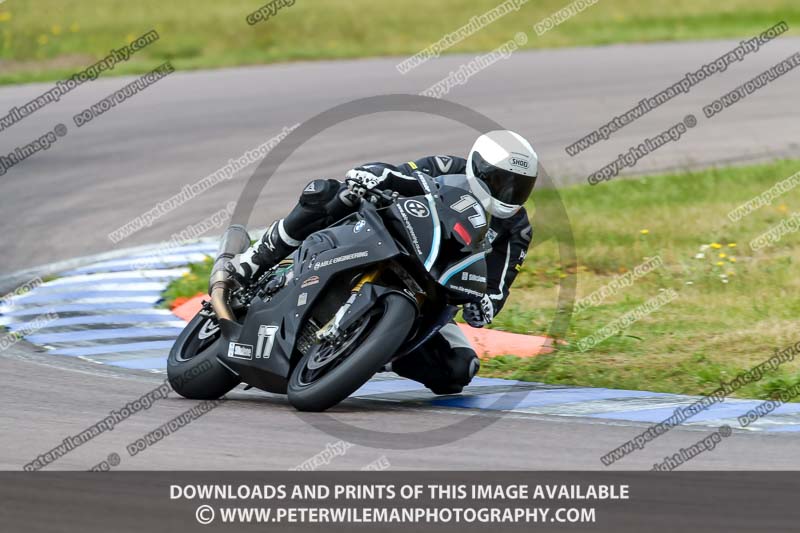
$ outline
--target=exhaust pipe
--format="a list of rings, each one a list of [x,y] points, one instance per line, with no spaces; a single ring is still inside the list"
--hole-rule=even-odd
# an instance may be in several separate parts
[[[250,245],[250,238],[244,226],[236,224],[229,227],[223,235],[217,256],[212,269],[209,281],[209,292],[212,308],[220,320],[221,327],[224,334],[226,329],[230,331],[235,323],[233,312],[228,304],[231,282],[230,275],[225,268],[235,256],[247,250]],[[226,324],[222,321],[227,321],[232,324]]]

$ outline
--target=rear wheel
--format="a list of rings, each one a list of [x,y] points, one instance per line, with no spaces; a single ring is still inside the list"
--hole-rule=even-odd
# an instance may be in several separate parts
[[[167,372],[170,384],[177,393],[186,398],[207,400],[220,398],[240,383],[239,378],[224,367],[217,359],[217,355],[224,347],[219,327],[213,319],[197,314],[176,339],[168,357]]]
[[[337,338],[335,343],[326,341],[313,345],[297,364],[291,374],[288,386],[288,399],[295,408],[302,411],[323,411],[341,402],[373,376],[396,352],[411,330],[416,312],[413,304],[404,296],[390,293],[377,302],[376,306]]]

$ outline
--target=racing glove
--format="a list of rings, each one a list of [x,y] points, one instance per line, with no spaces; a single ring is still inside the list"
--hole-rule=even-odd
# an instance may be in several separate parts
[[[404,176],[400,173],[384,166],[376,164],[368,164],[349,170],[345,176],[349,188],[353,190],[351,183],[362,187],[369,190],[377,187],[391,177],[403,178]]]
[[[471,326],[476,328],[480,328],[492,322],[494,315],[494,307],[492,302],[488,296],[485,294],[479,302],[469,302],[463,306],[463,316],[465,321]]]

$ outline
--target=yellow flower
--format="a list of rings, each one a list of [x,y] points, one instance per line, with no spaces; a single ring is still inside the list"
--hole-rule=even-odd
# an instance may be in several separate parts
[[[780,211],[784,213],[787,212],[788,209],[786,205],[784,204],[782,204],[776,208]]]
[[[73,23],[70,27],[70,32],[75,33],[79,31],[80,29],[80,27],[78,23]]]
[[[641,229],[640,232],[640,234],[645,235],[649,234],[649,230],[647,229]]]
[[[734,262],[734,263],[736,262],[736,258],[734,257],[730,257],[729,260],[730,262]]]
[[[737,246],[736,243],[728,243],[728,247],[731,248],[735,248]]]
[[[724,258],[728,256],[724,253],[719,253],[718,256],[720,258]]]
[[[55,24],[51,27],[51,31],[53,35],[60,35],[62,30],[60,25],[56,24]]]
[[[721,244],[714,242],[715,243],[711,243],[710,246],[715,249],[719,249],[723,246]]]
[[[729,276],[734,276],[735,274],[736,273],[732,271],[728,271],[727,274]]]
[[[4,22],[12,19],[12,14],[9,12],[1,12],[0,15],[0,22]]]
[[[723,266],[724,264],[724,262],[720,261],[719,261],[715,264],[718,266]]]
[[[37,43],[38,41],[39,45],[44,45],[48,43],[49,41],[49,39],[47,35],[41,35],[37,38]]]

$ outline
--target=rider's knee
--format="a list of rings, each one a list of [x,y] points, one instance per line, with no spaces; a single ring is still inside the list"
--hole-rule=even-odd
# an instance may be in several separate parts
[[[307,184],[300,197],[299,203],[303,206],[308,208],[317,209],[324,208],[324,206],[334,198],[339,191],[341,185],[337,180],[331,179],[316,179]]]
[[[475,351],[468,348],[454,348],[449,361],[451,373],[452,383],[457,385],[464,386],[468,385],[480,369],[480,361]]]

